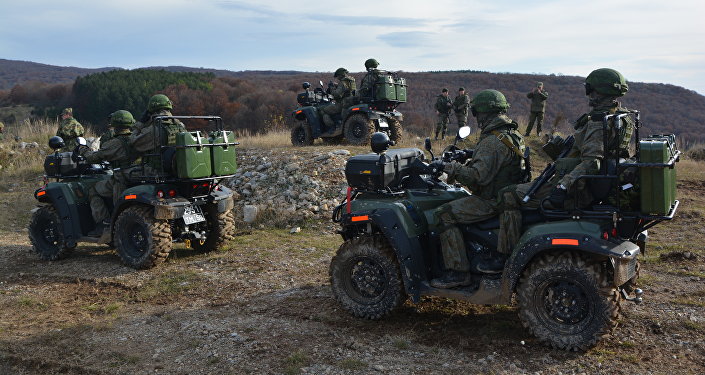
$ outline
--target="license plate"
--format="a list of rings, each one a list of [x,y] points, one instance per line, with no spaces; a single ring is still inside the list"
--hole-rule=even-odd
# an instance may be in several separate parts
[[[382,128],[386,128],[388,127],[388,123],[386,119],[382,118],[381,117],[378,121],[379,123],[379,127]]]
[[[187,206],[184,211],[183,219],[186,225],[190,225],[196,223],[205,221],[205,218],[199,206]]]

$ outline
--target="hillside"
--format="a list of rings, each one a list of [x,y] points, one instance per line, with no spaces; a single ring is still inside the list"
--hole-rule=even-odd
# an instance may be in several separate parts
[[[2,59],[0,59],[0,90],[9,89],[15,85],[33,81],[37,81],[50,84],[67,83],[71,83],[79,76],[84,76],[88,74],[119,69],[115,67],[110,67],[90,69],[86,68],[56,66],[32,62]]]

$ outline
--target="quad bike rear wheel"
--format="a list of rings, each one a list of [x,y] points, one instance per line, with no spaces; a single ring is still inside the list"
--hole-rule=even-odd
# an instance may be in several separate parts
[[[394,118],[390,118],[392,119],[388,119],[389,131],[390,132],[389,136],[391,140],[398,144],[403,140],[403,132],[401,122]]]
[[[118,217],[115,226],[115,239],[118,255],[125,264],[136,269],[147,269],[165,261],[172,249],[172,242],[171,227],[168,220],[155,219],[153,214],[154,208],[147,206],[134,206],[126,208]]]
[[[357,317],[369,319],[379,319],[389,314],[403,303],[406,299],[399,266],[394,253],[391,247],[382,235],[358,237],[344,242],[332,260],[329,272],[333,294],[346,311]]]
[[[235,238],[235,218],[232,210],[228,210],[224,212],[218,212],[216,204],[210,204],[205,207],[207,233],[204,241],[195,240],[191,242],[191,247],[200,252],[210,252],[216,250]]]
[[[66,246],[60,217],[54,207],[49,205],[41,207],[33,213],[28,230],[29,238],[34,250],[41,259],[46,260],[53,261],[62,259],[66,257],[75,249],[75,245],[71,247]]]
[[[517,290],[519,305],[519,316],[524,326],[542,342],[555,348],[572,351],[584,351],[594,346],[602,338],[610,334],[617,324],[620,313],[619,292],[613,285],[603,265],[595,260],[573,252],[566,251],[541,256],[530,264],[521,277]]]
[[[365,114],[358,113],[349,117],[345,123],[345,128],[344,132],[347,142],[352,145],[365,145],[369,144],[371,136],[375,131],[375,126],[373,121],[368,118]]]

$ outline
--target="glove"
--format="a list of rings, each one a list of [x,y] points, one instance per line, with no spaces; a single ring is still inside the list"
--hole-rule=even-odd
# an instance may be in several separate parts
[[[562,184],[558,184],[552,191],[548,199],[548,200],[554,208],[563,208],[564,202],[567,196],[567,189]]]
[[[440,160],[434,160],[433,162],[429,164],[429,167],[431,171],[431,174],[438,176],[443,173],[446,164],[444,161]]]

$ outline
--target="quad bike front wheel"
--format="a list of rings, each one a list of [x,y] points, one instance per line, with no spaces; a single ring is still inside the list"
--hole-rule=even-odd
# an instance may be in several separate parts
[[[379,235],[358,237],[344,242],[332,260],[329,272],[333,294],[346,311],[357,317],[369,319],[379,319],[388,314],[401,305],[406,298],[401,277],[400,269],[395,254],[384,237]]]
[[[127,208],[118,216],[115,226],[115,239],[118,255],[125,264],[136,269],[145,269],[153,267],[166,259],[172,249],[172,243],[171,228],[168,221],[154,218],[152,207],[144,206],[133,206]]]
[[[200,252],[209,252],[216,250],[235,238],[235,218],[232,210],[228,210],[224,212],[218,212],[216,204],[210,204],[205,207],[206,221],[206,239],[202,241],[197,240],[191,241],[191,247]]]
[[[613,286],[601,263],[576,253],[567,251],[544,255],[533,261],[521,277],[517,290],[519,305],[519,315],[524,326],[542,342],[555,348],[572,351],[584,351],[593,346],[615,328],[620,314],[619,294],[617,288]]]
[[[390,132],[389,136],[391,140],[398,144],[403,140],[403,132],[401,122],[394,118],[390,118],[392,119],[388,119],[389,131]]]
[[[299,147],[312,145],[314,140],[313,140],[311,127],[308,123],[304,122],[299,122],[292,128],[291,133],[291,141],[293,145]]]
[[[371,136],[375,131],[375,126],[373,121],[368,118],[365,114],[358,113],[349,117],[345,123],[345,128],[344,132],[347,142],[352,145],[365,145],[369,144]]]
[[[28,230],[29,238],[34,250],[42,260],[46,260],[53,261],[65,258],[75,249],[75,246],[71,247],[66,246],[62,229],[61,220],[56,210],[53,206],[43,206],[33,213]]]

